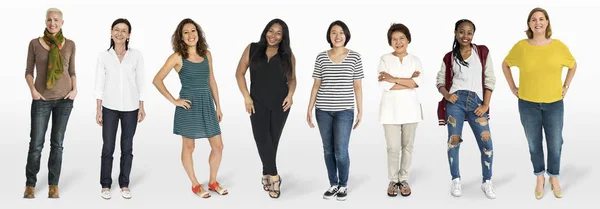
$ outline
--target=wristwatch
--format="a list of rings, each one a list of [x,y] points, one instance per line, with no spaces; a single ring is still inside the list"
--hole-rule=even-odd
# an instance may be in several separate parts
[[[569,87],[569,85],[565,85],[564,87],[568,89]]]

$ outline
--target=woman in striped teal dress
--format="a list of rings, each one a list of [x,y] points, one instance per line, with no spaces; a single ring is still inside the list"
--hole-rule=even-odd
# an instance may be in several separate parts
[[[208,198],[211,196],[196,179],[193,164],[192,154],[195,147],[195,139],[208,138],[211,148],[209,159],[210,169],[210,176],[208,189],[222,195],[229,194],[216,179],[222,156],[223,145],[221,137],[220,122],[222,118],[217,87],[212,68],[212,57],[207,45],[203,32],[199,25],[190,19],[184,19],[179,24],[172,38],[174,52],[167,60],[155,77],[153,83],[163,96],[176,106],[173,129],[173,133],[182,136],[182,162],[185,170],[192,184],[192,192],[204,198]],[[178,99],[174,98],[168,91],[163,82],[164,79],[173,68],[178,73],[181,83],[181,88]]]

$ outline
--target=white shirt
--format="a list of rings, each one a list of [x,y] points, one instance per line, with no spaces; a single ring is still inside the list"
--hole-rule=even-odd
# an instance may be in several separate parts
[[[396,84],[382,80],[379,85],[383,90],[381,98],[379,116],[379,122],[383,124],[399,124],[414,123],[422,121],[423,119],[421,103],[418,96],[417,89],[413,88],[398,90],[390,90]],[[381,56],[378,72],[384,71],[395,77],[402,78],[411,78],[415,71],[419,71],[420,75],[412,79],[418,86],[418,88],[422,87],[423,69],[419,58],[411,54],[406,55],[401,62],[399,58],[391,53],[388,53]]]
[[[465,59],[465,62],[470,63],[468,67],[460,64],[455,60],[453,60],[453,68],[452,66],[453,74],[452,85],[450,89],[449,93],[453,93],[459,90],[466,90],[474,92],[478,95],[481,100],[485,99],[483,98],[482,80],[481,78],[482,74],[482,68],[481,61],[474,48],[471,51],[471,55]],[[489,54],[488,57],[492,57]]]
[[[459,90],[468,90],[476,93],[481,100],[484,100],[482,85],[482,81],[485,86],[485,88],[494,91],[496,79],[494,72],[491,53],[488,52],[485,68],[483,70],[481,60],[476,51],[477,47],[473,47],[471,54],[465,61],[469,63],[469,67],[463,66],[458,67],[459,63],[452,56],[452,86],[449,91],[449,93],[453,93]],[[445,86],[446,64],[442,61],[441,67],[437,74],[436,83],[437,88]],[[482,80],[482,70],[486,71]]]
[[[115,51],[111,48],[110,50],[99,53],[97,63],[95,87],[95,98],[102,100],[102,106],[112,110],[123,111],[132,111],[139,108],[139,102],[144,100],[144,61],[141,52],[134,49],[129,48],[121,62],[120,63]]]

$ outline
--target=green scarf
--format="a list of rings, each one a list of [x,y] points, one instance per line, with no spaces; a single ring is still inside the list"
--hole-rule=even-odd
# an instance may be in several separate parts
[[[44,42],[48,45],[50,49],[48,55],[48,65],[46,83],[46,87],[49,89],[53,88],[56,80],[61,78],[63,71],[62,55],[60,51],[63,47],[62,44],[65,38],[64,38],[62,33],[62,29],[55,35],[51,34],[47,29],[45,29],[43,38]]]

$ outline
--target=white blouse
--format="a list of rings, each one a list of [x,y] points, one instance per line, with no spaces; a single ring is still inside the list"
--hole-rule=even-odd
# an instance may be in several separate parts
[[[381,98],[379,116],[379,122],[383,124],[402,124],[421,122],[423,119],[421,103],[418,96],[417,89],[413,88],[398,90],[391,90],[395,83],[384,81],[380,81],[379,85],[383,90]],[[419,58],[411,54],[406,55],[401,62],[399,58],[391,53],[388,53],[381,56],[378,72],[386,72],[395,77],[402,78],[411,78],[415,71],[419,71],[420,75],[412,79],[418,86],[418,88],[422,87],[423,69]]]
[[[96,70],[95,93],[95,98],[102,100],[102,106],[112,110],[123,111],[132,111],[139,108],[139,102],[144,100],[144,62],[142,54],[137,50],[129,48],[121,62],[120,63],[115,51],[111,48],[110,50],[101,52],[98,57]]]

